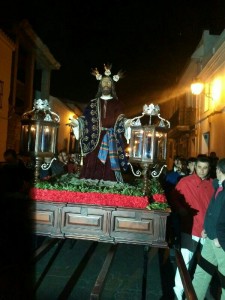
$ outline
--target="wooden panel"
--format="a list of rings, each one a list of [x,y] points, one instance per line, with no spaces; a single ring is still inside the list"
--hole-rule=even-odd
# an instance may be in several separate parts
[[[69,205],[71,206],[64,207],[62,211],[62,231],[65,237],[71,237],[83,239],[98,240],[108,240],[110,239],[109,235],[110,231],[109,227],[111,218],[111,210],[114,208],[104,208],[96,206],[82,205]]]
[[[41,235],[45,235],[55,237],[62,237],[63,235],[61,231],[61,213],[62,207],[66,205],[62,203],[54,203],[48,202],[50,203],[40,202],[35,202],[32,208],[32,210],[31,217],[33,221],[33,225],[35,233]]]
[[[102,216],[82,216],[70,213],[67,213],[66,216],[67,219],[66,222],[67,225],[82,226],[92,226],[96,228],[101,228],[102,226]]]
[[[42,224],[46,224],[53,225],[53,212],[49,211],[38,211],[35,213],[33,213],[33,215],[32,219],[37,223]]]
[[[124,219],[126,218],[115,217],[115,231],[142,232],[151,232],[152,234],[152,226],[153,228],[152,222],[153,224],[152,220],[141,220],[141,221],[129,218]]]
[[[166,221],[168,213],[160,213],[158,214],[153,211],[123,209],[119,209],[112,212],[111,236],[115,239],[115,242],[125,242],[143,244],[149,244],[153,246],[166,246],[165,237]]]

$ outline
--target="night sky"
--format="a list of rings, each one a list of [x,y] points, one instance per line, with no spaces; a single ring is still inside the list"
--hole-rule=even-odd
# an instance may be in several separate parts
[[[112,63],[112,72],[114,76],[121,68],[125,73],[125,77],[117,83],[117,95],[127,104],[136,103],[141,99],[147,103],[152,103],[152,95],[161,90],[174,85],[185,68],[191,55],[197,46],[201,38],[203,30],[208,29],[211,34],[220,34],[225,27],[225,1],[213,0],[185,0],[131,1],[122,0],[108,1],[66,0],[62,1],[44,0],[32,0],[29,5],[14,1],[24,7],[20,13],[17,5],[10,18],[27,18],[36,33],[47,46],[55,58],[61,65],[60,71],[52,71],[51,84],[51,94],[56,97],[69,99],[80,102],[87,102],[96,95],[98,82],[91,74],[91,68],[97,67],[103,74],[103,63]]]

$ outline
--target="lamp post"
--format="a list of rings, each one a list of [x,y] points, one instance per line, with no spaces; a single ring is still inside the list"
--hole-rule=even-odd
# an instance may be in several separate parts
[[[59,128],[60,117],[56,113],[52,112],[49,106],[48,100],[43,100],[39,99],[34,101],[34,105],[32,110],[24,113],[21,120],[21,128],[20,151],[21,155],[28,155],[35,159],[35,168],[34,181],[37,182],[39,178],[40,168],[44,169],[48,169],[51,165],[52,161],[55,159],[54,156],[56,148],[57,136],[58,126]],[[48,163],[42,164],[45,157],[48,159]]]
[[[161,173],[163,169],[166,165],[167,135],[168,130],[170,127],[170,122],[160,117],[160,109],[158,105],[151,104],[148,106],[144,104],[142,116],[136,117],[131,120],[131,124],[130,153],[129,158],[130,164],[132,171],[135,176],[139,176],[143,175],[144,183],[143,194],[146,194],[148,189],[147,184],[148,174],[148,170],[151,166],[153,170],[151,173],[152,177],[158,177]],[[134,173],[131,163],[135,163],[140,165],[143,170],[142,173],[138,171]],[[149,124],[145,125],[141,125],[140,119],[145,115],[149,115]],[[159,121],[152,125],[152,116],[157,116],[158,120]]]

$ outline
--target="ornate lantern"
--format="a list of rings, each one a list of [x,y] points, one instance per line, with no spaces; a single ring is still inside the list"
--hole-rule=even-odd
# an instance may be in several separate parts
[[[44,169],[48,169],[55,158],[53,158],[56,149],[57,133],[60,121],[60,117],[56,113],[52,112],[48,104],[48,100],[43,100],[39,99],[34,101],[34,105],[32,110],[24,113],[22,117],[21,124],[21,129],[20,152],[23,155],[29,155],[35,159],[35,182],[39,179],[40,166]],[[49,162],[42,165],[44,158],[47,158]]]
[[[167,133],[170,126],[170,122],[160,117],[160,109],[158,105],[154,106],[153,104],[148,105],[150,106],[144,105],[142,115],[131,120],[130,145],[130,153],[129,158],[130,164],[132,171],[135,176],[144,176],[144,189],[143,193],[146,194],[147,188],[147,182],[148,170],[150,166],[153,170],[151,173],[152,177],[158,177],[161,173],[166,164],[167,137]],[[142,125],[140,120],[144,115],[149,115],[149,125]],[[134,173],[131,163],[139,164],[142,168],[143,172],[138,171]],[[152,116],[157,116],[158,122],[152,125]]]

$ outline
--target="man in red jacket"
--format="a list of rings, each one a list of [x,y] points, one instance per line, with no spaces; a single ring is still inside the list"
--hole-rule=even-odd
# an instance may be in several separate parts
[[[203,244],[203,240],[201,237],[201,233],[203,226],[204,219],[206,211],[213,193],[212,179],[209,178],[210,162],[208,158],[201,156],[197,158],[195,168],[196,173],[185,177],[180,180],[172,193],[171,202],[171,206],[173,211],[177,212],[180,217],[181,233],[181,252],[187,268],[189,270],[190,263],[199,243]],[[178,269],[176,270],[174,291],[178,300],[182,299],[183,292],[184,290],[181,278]]]
[[[198,300],[202,300],[205,299],[205,296],[213,275],[217,270],[221,284],[221,295],[220,299],[225,299],[225,158],[221,158],[217,163],[216,172],[217,178],[213,180],[213,185],[215,192],[211,200],[205,215],[204,225],[202,233],[202,237],[206,239],[202,249],[201,256],[194,274],[193,284]]]

